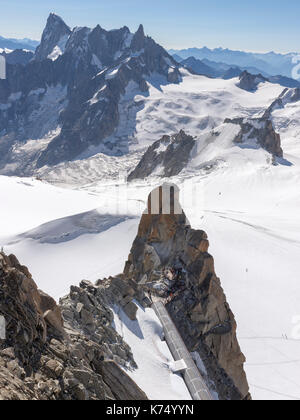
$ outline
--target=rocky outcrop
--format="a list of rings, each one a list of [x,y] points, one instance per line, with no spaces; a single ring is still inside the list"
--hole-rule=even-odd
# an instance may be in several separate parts
[[[271,112],[266,112],[262,118],[246,118],[226,119],[224,123],[238,124],[241,128],[239,133],[234,140],[235,143],[243,145],[252,140],[262,147],[274,156],[279,157],[283,157],[283,151],[281,147],[281,139],[279,134],[275,132],[272,121],[269,118]]]
[[[190,352],[198,352],[207,370],[209,378],[214,384],[220,399],[250,399],[248,385],[243,366],[245,358],[240,349],[236,335],[236,321],[227,301],[219,279],[215,274],[213,257],[208,253],[209,243],[205,232],[192,229],[180,207],[178,200],[178,192],[175,186],[165,185],[150,195],[148,211],[143,215],[124,273],[125,278],[129,281],[135,281],[141,290],[145,290],[159,280],[167,267],[179,273],[184,277],[185,287],[181,289],[179,293],[173,292],[173,299],[168,300],[167,308],[181,335]],[[166,215],[162,210],[167,208],[171,209]]]
[[[27,268],[20,265],[16,257],[0,253],[0,321],[5,320],[5,337],[0,336],[0,399],[5,400],[98,400],[105,399],[140,400],[148,398],[126,373],[125,369],[136,369],[130,348],[112,327],[113,315],[109,306],[117,301],[125,307],[131,302],[129,297],[132,291],[129,285],[117,279],[111,279],[103,282],[101,286],[94,286],[87,282],[82,282],[80,287],[72,287],[69,295],[62,300],[59,307],[52,298],[38,290]]]
[[[41,43],[37,48],[35,53],[34,60],[42,61],[48,58],[56,47],[60,48],[62,40],[65,39],[64,45],[66,44],[67,40],[71,33],[71,30],[60,17],[53,13],[51,13],[47,19],[47,23],[42,35]]]
[[[268,81],[265,77],[260,74],[256,75],[250,74],[249,72],[245,71],[240,74],[239,79],[237,86],[244,90],[251,92],[255,92],[259,84]]]
[[[191,152],[195,145],[195,141],[193,137],[188,135],[182,130],[179,133],[172,136],[164,136],[159,140],[150,146],[133,172],[129,175],[128,180],[131,181],[138,179],[144,179],[154,174],[161,177],[170,177],[178,175],[187,165],[190,158]]]

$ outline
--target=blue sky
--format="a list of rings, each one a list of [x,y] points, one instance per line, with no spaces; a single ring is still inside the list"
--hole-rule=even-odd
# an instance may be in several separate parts
[[[117,28],[126,25],[133,31],[137,28],[139,23],[143,23],[147,34],[151,35],[155,40],[167,48],[201,47],[205,45],[211,48],[220,46],[251,51],[268,51],[272,50],[282,52],[296,51],[300,53],[300,0],[292,0],[222,0],[106,0],[0,0],[0,35],[8,37],[28,37],[39,39],[49,13],[54,12],[60,15],[70,27],[79,26],[94,26],[98,23],[103,27],[107,29]]]

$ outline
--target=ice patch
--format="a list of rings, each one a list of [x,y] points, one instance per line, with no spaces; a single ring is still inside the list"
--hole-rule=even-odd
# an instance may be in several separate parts
[[[68,40],[69,39],[69,35],[66,35],[62,37],[59,42],[58,45],[55,46],[53,50],[48,56],[47,58],[53,61],[56,61],[60,55],[61,56],[65,52],[65,48]]]

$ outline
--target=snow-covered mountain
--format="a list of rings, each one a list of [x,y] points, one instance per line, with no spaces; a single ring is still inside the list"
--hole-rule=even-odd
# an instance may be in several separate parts
[[[140,94],[146,97],[150,94],[147,78],[155,77],[158,84],[178,83],[181,77],[176,63],[170,55],[150,38],[145,36],[142,24],[134,35],[126,27],[108,32],[98,25],[94,29],[84,28],[75,28],[71,31],[59,16],[50,14],[41,42],[32,60],[24,67],[7,65],[7,79],[0,82],[1,163],[3,173],[31,174],[35,168],[71,160],[79,156],[90,148],[97,148],[107,154],[120,155],[127,153],[129,146],[128,136],[121,138],[115,136],[115,132],[123,123],[119,108],[122,104],[128,105],[135,94]],[[133,117],[141,105],[131,107],[128,111]]]
[[[142,25],[134,35],[125,27],[118,30],[106,31],[98,25],[93,29],[77,27],[71,30],[60,17],[52,13],[49,17],[40,44],[28,63],[22,66],[7,63],[7,79],[0,81],[0,173],[10,175],[34,175],[52,177],[58,171],[72,169],[75,165],[96,168],[92,171],[97,178],[99,172],[111,174],[124,155],[125,169],[132,169],[132,164],[136,166],[142,152],[161,136],[173,134],[188,127],[187,134],[196,136],[223,123],[225,119],[256,118],[262,113],[279,97],[283,89],[275,80],[272,85],[261,75],[253,76],[244,71],[238,78],[216,81],[190,73],[188,69],[180,66],[164,49],[144,34]]]
[[[275,76],[280,74],[284,76],[291,77],[293,67],[296,66],[292,58],[298,54],[292,52],[287,54],[281,54],[273,52],[265,53],[256,53],[240,51],[236,51],[228,49],[219,48],[211,49],[204,47],[202,48],[193,48],[178,50],[168,50],[171,55],[175,54],[179,56],[183,59],[187,59],[192,56],[201,60],[205,59],[219,63],[225,63],[229,65],[235,65],[243,68],[248,67],[254,67],[262,72],[266,72],[267,74]]]

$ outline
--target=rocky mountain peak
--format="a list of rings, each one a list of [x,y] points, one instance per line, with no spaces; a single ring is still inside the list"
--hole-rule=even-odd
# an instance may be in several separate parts
[[[51,27],[58,26],[67,27],[67,26],[62,18],[58,15],[52,12],[53,13],[50,13],[47,20],[47,24],[48,28],[53,28]]]
[[[144,28],[142,24],[140,24],[140,25],[136,33],[135,33],[131,43],[131,48],[133,52],[140,51],[144,46],[145,41],[145,37]]]
[[[239,78],[239,82],[237,86],[241,88],[250,92],[252,92],[256,90],[258,85],[261,83],[269,81],[266,78],[260,74],[256,75],[251,74],[247,71],[243,71],[240,75]]]
[[[41,42],[39,46],[37,47],[35,55],[35,59],[40,61],[46,59],[53,51],[55,47],[59,46],[59,49],[63,39],[65,41],[64,46],[68,37],[71,33],[71,30],[66,24],[61,17],[53,13],[51,13],[48,18],[46,26],[43,32]]]
[[[148,199],[148,207],[141,220],[137,236],[133,244],[124,272],[125,279],[136,282],[141,290],[150,296],[163,300],[170,315],[190,352],[197,352],[205,365],[207,372],[207,380],[215,389],[221,399],[249,399],[249,388],[243,366],[245,359],[240,349],[236,335],[236,323],[227,301],[219,279],[215,274],[213,257],[208,253],[209,245],[207,234],[203,231],[192,229],[179,202],[179,189],[175,184],[165,184],[153,190]],[[171,284],[164,281],[167,271]]]

